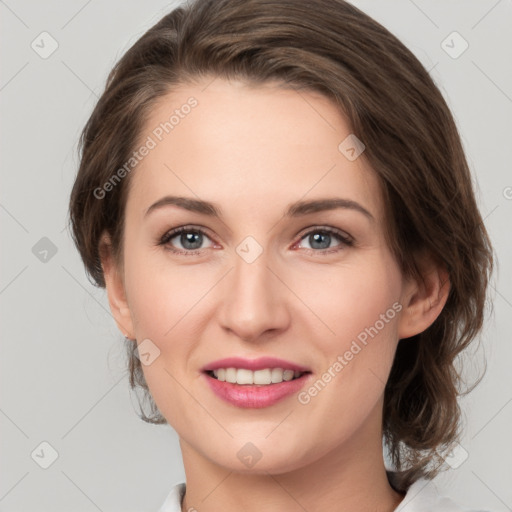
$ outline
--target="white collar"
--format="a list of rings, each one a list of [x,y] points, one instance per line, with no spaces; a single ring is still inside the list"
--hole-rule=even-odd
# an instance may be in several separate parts
[[[439,495],[438,490],[433,481],[421,478],[411,485],[407,491],[406,495],[394,512],[480,512],[461,507],[450,499]],[[186,486],[186,482],[179,482],[174,485],[158,512],[181,512],[181,503],[185,492]]]

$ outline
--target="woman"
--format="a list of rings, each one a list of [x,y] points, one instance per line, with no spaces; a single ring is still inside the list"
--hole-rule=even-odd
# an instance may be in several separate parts
[[[72,193],[70,211],[75,241],[88,271],[98,286],[106,287],[112,314],[127,343],[131,386],[143,388],[152,410],[141,415],[148,422],[169,424],[178,432],[187,482],[176,483],[160,511],[259,510],[462,510],[426,485],[437,473],[460,436],[459,377],[453,366],[455,357],[470,344],[482,327],[487,284],[492,268],[492,248],[475,201],[469,170],[454,120],[439,90],[418,60],[387,30],[352,5],[340,0],[198,0],[167,15],[132,46],[111,72],[107,86],[82,134],[80,167]],[[383,440],[393,467],[385,467]]]

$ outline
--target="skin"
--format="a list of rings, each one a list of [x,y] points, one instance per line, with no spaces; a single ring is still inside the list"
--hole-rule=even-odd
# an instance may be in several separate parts
[[[222,511],[286,511],[353,510],[393,511],[404,497],[389,487],[382,454],[382,411],[384,390],[398,341],[424,331],[440,313],[448,296],[447,274],[425,257],[421,262],[426,282],[405,279],[384,240],[384,206],[377,179],[362,156],[350,162],[337,148],[352,130],[331,101],[316,93],[286,89],[275,83],[255,86],[240,82],[211,79],[195,85],[183,85],[157,102],[140,137],[142,141],[192,95],[199,103],[138,165],[133,174],[126,207],[123,267],[109,256],[107,232],[102,241],[108,251],[102,260],[111,310],[121,332],[139,343],[148,338],[161,352],[149,366],[143,365],[145,378],[159,410],[179,435],[187,483],[182,510]],[[260,409],[241,409],[214,396],[200,370],[206,363],[232,355],[252,359],[268,354],[310,367],[313,383],[347,351],[359,333],[376,322],[396,302],[403,307],[308,404],[300,404],[295,394],[272,406]],[[354,200],[370,212],[373,220],[354,209],[339,208],[286,219],[283,212],[294,201],[336,197]],[[151,205],[168,194],[215,202],[224,214],[219,219],[171,205],[144,214]],[[169,247],[191,252],[178,235],[164,246],[157,243],[172,228],[191,224],[206,231],[199,254],[174,254]],[[309,235],[330,227],[344,232],[355,241],[349,246],[333,236],[323,250]],[[253,263],[247,263],[235,250],[250,234],[264,251]],[[262,458],[250,469],[236,455],[249,442],[258,448]]]

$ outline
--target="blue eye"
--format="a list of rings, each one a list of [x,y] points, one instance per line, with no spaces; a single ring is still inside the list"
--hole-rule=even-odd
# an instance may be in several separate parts
[[[317,228],[306,233],[301,239],[301,241],[306,240],[311,247],[305,249],[309,252],[321,253],[324,252],[330,253],[339,251],[341,246],[353,246],[353,241],[351,238],[336,230],[325,228]],[[334,248],[330,245],[333,240],[337,240],[339,243]],[[335,249],[333,250],[327,250],[329,249]]]
[[[182,226],[169,231],[162,236],[158,243],[160,245],[174,253],[187,256],[200,254],[205,249],[213,247],[213,242],[203,229],[190,226]],[[330,228],[316,228],[309,231],[300,238],[298,245],[306,239],[310,247],[302,247],[307,252],[313,254],[323,255],[341,251],[345,247],[349,247],[354,245],[354,240],[349,236],[340,231]],[[206,240],[210,242],[210,245],[203,246]],[[338,241],[338,244],[332,246],[332,241]]]
[[[160,245],[168,246],[171,251],[182,254],[190,255],[197,254],[201,249],[205,249],[202,246],[205,238],[209,240],[209,238],[204,231],[200,229],[183,226],[170,231],[163,236],[160,241]],[[175,246],[176,242],[171,243],[175,238],[181,247],[176,248]]]

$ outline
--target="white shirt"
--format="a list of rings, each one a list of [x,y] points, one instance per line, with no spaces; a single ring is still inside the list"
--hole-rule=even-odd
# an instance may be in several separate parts
[[[395,512],[484,512],[461,507],[448,498],[439,495],[438,491],[434,483],[430,480],[420,479],[413,483],[409,488],[405,496],[400,504],[395,510]],[[183,482],[175,484],[158,512],[181,512],[181,502],[185,492],[186,484]]]

